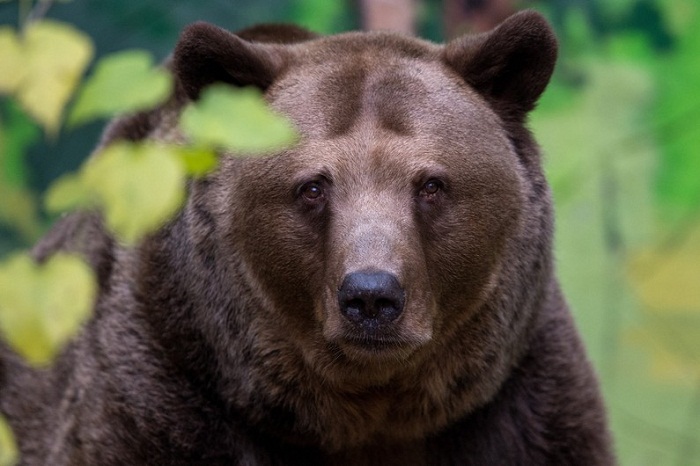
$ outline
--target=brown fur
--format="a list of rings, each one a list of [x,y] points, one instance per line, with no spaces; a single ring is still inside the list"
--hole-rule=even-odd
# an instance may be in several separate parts
[[[458,39],[444,46],[386,33],[354,33],[318,38],[297,28],[264,27],[233,34],[202,23],[185,30],[170,65],[178,81],[177,91],[165,108],[114,122],[102,143],[118,138],[163,138],[172,132],[179,108],[213,81],[261,87],[273,107],[290,117],[303,135],[300,145],[268,158],[223,157],[217,173],[191,184],[188,203],[176,220],[132,250],[116,246],[94,216],[69,216],[36,250],[40,258],[59,248],[77,249],[72,238],[87,230],[84,251],[100,274],[101,290],[93,319],[50,371],[31,373],[5,348],[0,363],[0,407],[16,429],[25,464],[286,464],[381,465],[552,464],[608,465],[614,463],[598,386],[554,277],[551,254],[552,220],[550,193],[541,171],[539,150],[523,123],[550,78],[556,55],[556,41],[541,16],[528,11],[513,17],[492,33]],[[402,297],[399,317],[353,321],[338,296],[349,274],[369,271],[395,276]],[[323,191],[321,197],[304,197],[308,183]]]

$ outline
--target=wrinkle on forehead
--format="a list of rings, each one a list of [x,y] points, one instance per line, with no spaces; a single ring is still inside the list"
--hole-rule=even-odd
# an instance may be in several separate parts
[[[321,112],[317,117],[326,124],[326,137],[337,137],[348,133],[362,112],[362,97],[367,77],[367,72],[364,67],[353,64],[348,64],[330,73],[322,78],[317,89],[311,97],[319,100],[322,104],[318,106]]]
[[[415,131],[414,123],[415,117],[412,110],[423,103],[426,99],[428,92],[424,83],[402,71],[388,71],[368,84],[364,100],[370,113],[375,115],[380,127],[400,135],[413,135]]]

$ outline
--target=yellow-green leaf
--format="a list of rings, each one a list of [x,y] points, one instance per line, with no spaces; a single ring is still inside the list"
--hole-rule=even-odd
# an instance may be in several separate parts
[[[30,115],[38,121],[51,134],[55,134],[59,129],[64,108],[93,54],[93,46],[90,38],[70,25],[52,21],[42,20],[31,24],[26,30],[22,49],[26,68],[24,77],[17,91],[17,98]]]
[[[35,241],[41,235],[42,227],[39,215],[37,201],[34,195],[29,189],[14,187],[8,184],[0,182],[0,223],[10,227],[14,230],[22,235],[22,237],[29,241]]]
[[[78,174],[69,173],[61,177],[52,184],[49,188],[44,199],[46,208],[49,212],[58,213],[76,209],[78,208],[95,206],[96,202],[94,195],[88,189],[83,182],[82,177]]]
[[[289,121],[269,108],[259,90],[252,88],[239,89],[224,85],[213,85],[205,90],[197,102],[184,110],[182,117],[181,124],[186,134],[198,145],[211,146],[236,152],[251,154],[260,154],[281,149],[294,143],[297,137],[297,133]]]
[[[88,315],[95,298],[96,286],[94,275],[88,265],[79,258],[59,253],[44,264],[36,264],[29,256],[18,254],[0,264],[0,328],[8,342],[31,363],[38,365],[47,364],[65,342],[73,336]]]
[[[187,173],[183,161],[180,147],[164,145],[148,141],[137,143],[121,141],[108,146],[88,161],[77,175],[68,175],[61,178],[50,187],[45,200],[48,211],[57,212],[88,207],[99,207],[103,212],[107,224],[117,237],[127,243],[133,244],[146,235],[155,231],[171,218],[181,205],[184,198]]]
[[[700,223],[694,229],[690,231],[685,240],[671,251],[660,251],[648,250],[637,253],[630,262],[628,275],[635,291],[645,305],[652,309],[700,313]]]
[[[18,459],[18,453],[13,434],[9,426],[4,419],[0,415],[0,466],[9,466],[15,464]]]
[[[106,148],[87,164],[82,175],[84,185],[89,191],[96,194],[103,209],[107,224],[120,238],[128,243],[133,243],[162,226],[177,210],[181,205],[185,193],[186,174],[178,158],[174,148],[149,142],[139,144],[120,142]]]
[[[0,29],[0,93],[5,93],[9,94],[15,91],[24,77],[26,67],[23,55],[22,45],[14,29],[3,25]]]
[[[117,114],[140,111],[154,107],[167,99],[171,92],[172,86],[172,76],[162,68],[154,68],[151,56],[145,51],[134,50],[117,53],[101,59],[97,64],[94,72],[81,90],[69,117],[69,123],[78,124],[97,117],[108,117]]]
[[[197,147],[178,147],[177,152],[184,167],[187,173],[196,177],[204,175],[210,172],[216,168],[218,161],[216,154],[212,149]]]

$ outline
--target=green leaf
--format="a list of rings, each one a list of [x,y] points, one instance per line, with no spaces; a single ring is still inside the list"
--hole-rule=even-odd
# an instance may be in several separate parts
[[[41,133],[38,127],[19,107],[15,102],[10,100],[3,105],[7,118],[4,123],[0,136],[0,183],[5,182],[15,187],[26,187],[28,178],[27,171],[25,164],[25,159],[28,148],[38,139]]]
[[[18,460],[18,453],[13,433],[6,421],[0,415],[0,466],[9,466],[15,464]]]
[[[77,257],[61,254],[52,257],[44,264],[38,265],[29,256],[18,254],[0,264],[0,329],[9,343],[30,362],[37,365],[47,364],[66,341],[71,338],[88,315],[95,298],[96,290],[95,278],[89,266]]]
[[[14,29],[3,25],[0,29],[0,93],[12,94],[16,91],[23,79],[26,71],[22,45]]]
[[[658,85],[658,104],[652,113],[658,126],[657,136],[664,151],[657,172],[656,195],[662,217],[666,224],[674,228],[688,217],[695,215],[700,205],[700,159],[697,149],[700,144],[700,126],[696,123],[700,117],[700,96],[697,92],[697,84],[700,80],[700,62],[697,58],[700,53],[700,10],[686,16],[690,27],[686,27],[686,33],[679,37],[675,53],[665,56],[659,61],[657,73]]]
[[[204,91],[199,101],[185,109],[182,116],[181,124],[184,131],[197,145],[212,146],[222,149],[250,154],[261,154],[281,149],[296,142],[297,134],[293,127],[287,120],[270,109],[259,90],[252,88],[237,89],[224,85],[213,85]]]
[[[79,94],[69,117],[70,125],[76,125],[98,117],[109,117],[117,114],[135,112],[153,108],[167,99],[172,91],[172,76],[162,68],[154,68],[151,56],[145,51],[134,50],[116,53],[100,60],[97,64],[93,75],[89,78]]]
[[[181,160],[180,148],[149,142],[134,143],[121,141],[108,146],[88,161],[77,175],[68,175],[61,178],[49,188],[45,201],[46,208],[53,213],[82,208],[100,207],[103,211],[107,224],[117,237],[126,243],[133,244],[144,236],[160,228],[180,207],[184,198],[187,173]]]
[[[177,147],[177,153],[186,172],[191,175],[197,177],[205,175],[215,169],[218,163],[218,159],[215,152],[211,149],[196,147]]]
[[[61,177],[50,186],[46,194],[44,201],[46,209],[50,212],[54,213],[58,213],[76,209],[95,206],[96,202],[94,195],[85,185],[81,176],[78,174],[69,173]]]
[[[27,148],[41,134],[37,126],[19,109],[15,103],[10,101],[4,110],[7,117],[5,126],[0,125],[0,223],[4,224],[19,233],[21,237],[29,242],[35,241],[40,235],[42,228],[35,195],[27,185],[28,181],[25,159]]]
[[[291,14],[294,23],[311,28],[316,31],[326,34],[330,34],[338,31],[339,23],[348,15],[349,11],[348,5],[344,2],[331,2],[324,0],[295,0],[290,2]]]
[[[118,142],[104,149],[86,164],[78,175],[69,175],[58,180],[50,189],[45,200],[48,210],[55,212],[96,205],[103,209],[108,226],[125,242],[134,243],[143,236],[156,230],[173,215],[180,206],[184,197],[186,174],[178,157],[177,148],[155,144],[151,142],[141,143]]]
[[[51,135],[58,131],[65,105],[72,94],[93,53],[93,46],[90,38],[70,25],[52,21],[43,20],[32,23],[26,30],[22,49],[24,66],[23,78],[17,89],[17,98],[22,105]]]
[[[0,223],[8,226],[19,233],[25,239],[30,242],[36,241],[41,234],[42,230],[42,226],[39,215],[37,201],[34,194],[27,189],[15,187],[5,183],[0,182]]]
[[[122,240],[133,244],[143,236],[156,230],[164,224],[179,208],[184,198],[186,175],[173,148],[152,143],[136,144],[121,142],[106,148],[86,165],[83,180],[88,189],[97,194],[103,207],[107,224]]]

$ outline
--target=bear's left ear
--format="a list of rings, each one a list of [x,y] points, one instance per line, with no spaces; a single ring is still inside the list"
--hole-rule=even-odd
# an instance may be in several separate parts
[[[264,90],[275,80],[287,65],[289,57],[288,47],[278,44],[248,41],[228,31],[204,22],[198,22],[187,27],[181,35],[173,54],[173,70],[177,81],[189,98],[197,99],[203,88],[215,82],[225,82],[237,86],[255,86]]]
[[[533,109],[538,99],[546,87],[553,72],[557,54],[557,43],[554,33],[546,21],[540,14],[533,11],[524,11],[513,15],[492,31],[484,34],[460,37],[447,44],[443,51],[443,60],[462,76],[464,80],[491,103],[503,119],[521,121],[527,112]]]

